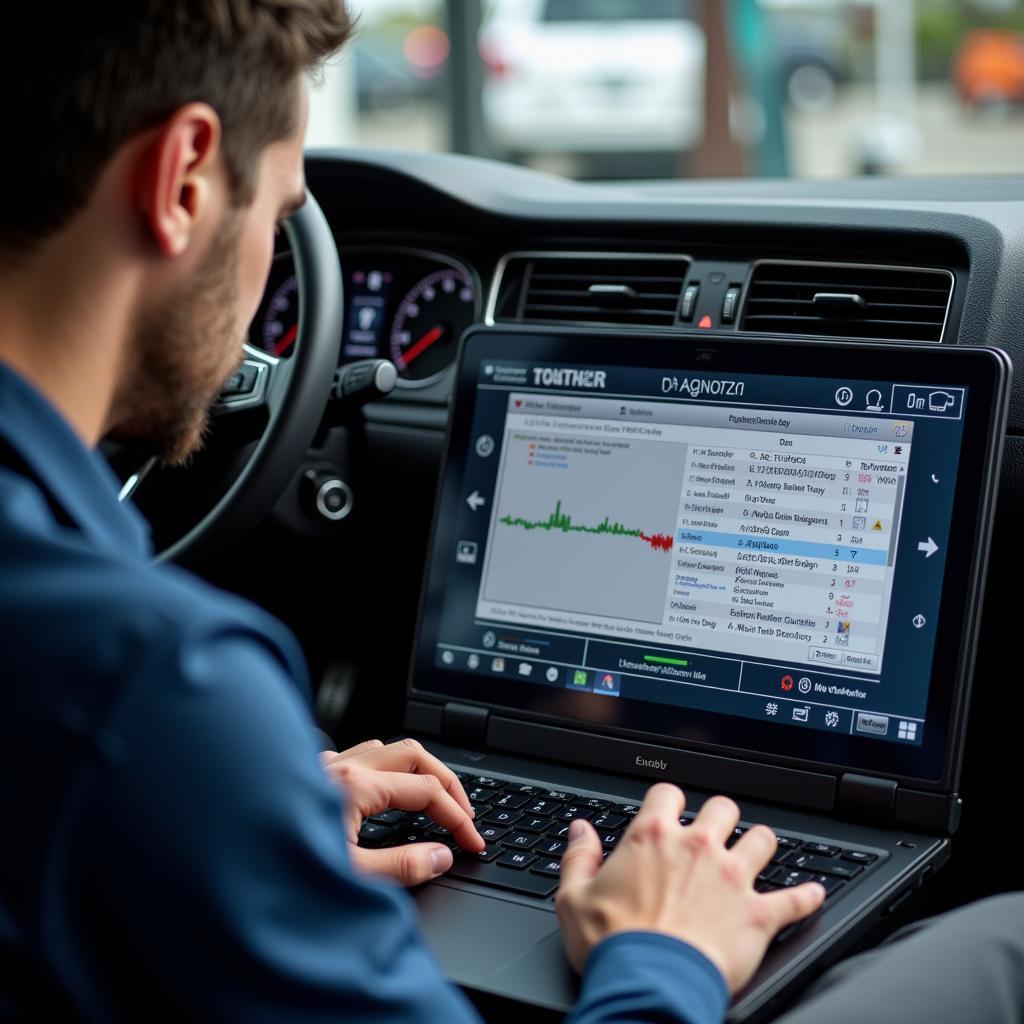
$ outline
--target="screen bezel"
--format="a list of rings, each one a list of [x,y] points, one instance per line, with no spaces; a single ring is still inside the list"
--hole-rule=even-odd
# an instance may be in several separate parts
[[[455,700],[526,720],[778,766],[883,776],[937,791],[948,791],[957,784],[980,600],[1005,421],[1010,361],[999,349],[944,349],[922,344],[856,345],[858,365],[868,356],[874,360],[869,377],[901,383],[962,385],[969,388],[927,709],[924,744],[918,747],[844,735],[833,735],[708,712],[686,711],[689,727],[666,732],[652,728],[662,705],[615,701],[617,721],[608,723],[608,698],[478,677],[434,665],[433,652],[437,641],[447,552],[454,542],[453,527],[470,434],[481,361],[508,360],[598,366],[606,364],[670,369],[835,378],[848,378],[851,343],[736,338],[710,334],[696,344],[670,336],[628,330],[503,328],[473,328],[462,339],[454,377],[454,392],[421,598],[408,690],[413,699]],[[962,618],[962,627],[951,632],[942,624]],[[821,756],[826,741],[835,757]]]

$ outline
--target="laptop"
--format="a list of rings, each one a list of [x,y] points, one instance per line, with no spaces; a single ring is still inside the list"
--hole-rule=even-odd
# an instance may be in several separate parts
[[[700,338],[602,330],[478,329],[462,341],[409,685],[405,726],[460,774],[489,847],[481,856],[457,854],[452,872],[417,892],[423,928],[450,978],[480,995],[562,1014],[574,1003],[577,983],[562,951],[553,900],[570,820],[591,819],[611,857],[652,780],[671,780],[687,792],[686,824],[708,796],[725,792],[741,805],[741,826],[767,823],[779,837],[779,852],[755,883],[763,892],[817,878],[829,893],[821,912],[777,937],[755,977],[731,1004],[732,1021],[763,1019],[945,865],[959,814],[958,782],[1011,370],[1008,357],[998,349]],[[365,822],[362,841],[371,845],[450,838],[422,815],[391,813]]]

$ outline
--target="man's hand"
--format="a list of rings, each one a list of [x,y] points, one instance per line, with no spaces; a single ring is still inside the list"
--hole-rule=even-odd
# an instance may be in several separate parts
[[[556,901],[567,953],[577,970],[581,970],[591,949],[604,938],[619,932],[638,930],[664,933],[689,943],[716,964],[733,994],[751,978],[774,935],[783,927],[807,916],[820,907],[826,894],[816,882],[761,895],[754,891],[755,876],[768,864],[777,846],[774,834],[764,825],[749,829],[730,850],[724,845],[739,821],[739,807],[725,796],[708,800],[692,823],[684,828],[678,823],[686,802],[681,790],[663,782],[651,787],[640,811],[602,868],[602,847],[594,828],[584,820],[573,821]]]
[[[320,755],[325,769],[343,788],[346,796],[344,825],[353,863],[364,872],[387,876],[407,886],[421,884],[447,871],[452,865],[452,852],[444,845],[427,842],[376,850],[357,847],[358,833],[364,818],[393,808],[425,812],[438,824],[448,829],[461,848],[477,853],[486,846],[473,825],[473,811],[461,783],[450,769],[430,754],[416,740],[406,739],[386,746],[380,740],[371,740],[340,753],[329,752]]]

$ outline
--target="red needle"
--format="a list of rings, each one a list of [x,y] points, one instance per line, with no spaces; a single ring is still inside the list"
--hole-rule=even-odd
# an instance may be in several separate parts
[[[290,347],[297,337],[298,325],[294,324],[282,338],[275,344],[272,354],[275,356],[280,356]]]
[[[440,326],[436,326],[421,338],[404,354],[403,359],[404,365],[407,366],[415,359],[441,338],[444,333],[444,329]]]

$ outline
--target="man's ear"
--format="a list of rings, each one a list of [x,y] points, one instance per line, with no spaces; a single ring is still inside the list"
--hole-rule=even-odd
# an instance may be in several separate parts
[[[153,133],[140,161],[137,179],[137,199],[147,227],[160,252],[167,256],[179,256],[188,249],[198,224],[209,215],[216,201],[218,179],[222,173],[221,150],[221,123],[216,111],[208,104],[196,102],[181,107]]]

